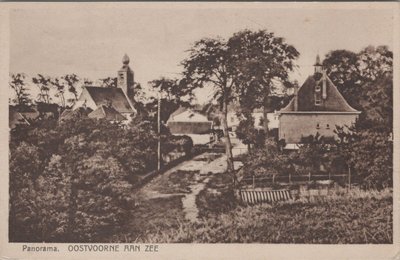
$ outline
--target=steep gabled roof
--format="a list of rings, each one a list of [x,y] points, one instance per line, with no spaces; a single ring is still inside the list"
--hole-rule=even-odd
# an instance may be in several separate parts
[[[134,110],[123,91],[121,88],[109,88],[101,87],[87,86],[86,89],[93,100],[97,106],[105,105],[109,102],[111,103],[112,107],[120,113],[133,113]]]
[[[122,121],[127,119],[123,116],[117,111],[112,107],[109,107],[105,105],[102,105],[88,115],[89,118],[104,119],[111,121]]]
[[[287,106],[279,111],[281,113],[290,112],[333,112],[360,113],[350,106],[327,75],[323,75],[320,79],[316,80],[314,76],[309,76],[300,88],[299,88],[297,96],[298,103],[298,107],[297,111],[295,110],[294,105],[295,101],[293,97]],[[323,80],[326,80],[326,92],[327,96],[320,105],[315,105],[315,90],[316,86],[320,86],[322,88],[323,84]]]
[[[169,118],[168,122],[166,123],[173,122],[210,122],[206,116],[198,112],[188,108],[178,108]]]

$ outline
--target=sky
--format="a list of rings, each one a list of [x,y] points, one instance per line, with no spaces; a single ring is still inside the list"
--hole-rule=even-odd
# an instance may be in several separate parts
[[[10,14],[10,73],[23,72],[30,76],[40,73],[51,76],[61,76],[72,72],[83,78],[94,80],[107,77],[115,77],[118,69],[122,66],[122,58],[125,53],[130,57],[130,67],[134,70],[135,80],[145,87],[149,81],[162,77],[178,78],[182,68],[179,64],[189,54],[186,52],[195,41],[205,37],[221,37],[227,39],[234,33],[244,29],[258,30],[263,29],[274,32],[276,36],[283,37],[300,52],[300,57],[296,62],[299,68],[291,74],[291,78],[303,82],[308,75],[312,73],[316,55],[325,56],[330,50],[345,49],[357,52],[369,45],[387,45],[393,51],[393,8],[367,8],[349,9],[339,5],[328,8],[319,8],[311,4],[300,9],[295,3],[289,3],[283,8],[267,3],[233,4],[218,5],[213,3],[199,5],[193,4],[175,4],[169,3],[144,5],[132,3],[121,8],[86,6],[75,8],[57,8],[13,9]],[[207,101],[209,94],[198,92],[199,102]]]

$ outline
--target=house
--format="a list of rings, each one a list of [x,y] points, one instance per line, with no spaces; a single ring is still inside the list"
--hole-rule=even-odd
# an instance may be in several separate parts
[[[75,110],[81,107],[89,108],[93,111],[92,118],[102,118],[109,119],[111,114],[115,116],[111,116],[113,119],[117,118],[124,121],[130,121],[132,115],[137,113],[134,107],[134,92],[133,88],[134,82],[134,73],[129,66],[129,57],[125,54],[122,60],[123,66],[118,72],[117,79],[117,87],[109,87],[87,86],[83,87],[83,90],[73,108]]]
[[[237,128],[238,127],[241,120],[237,115],[238,114],[234,111],[229,111],[227,115],[227,119],[228,127],[234,132]],[[263,117],[264,119],[263,109],[253,109],[255,110],[251,113],[254,119],[254,127],[257,129],[263,129]],[[276,111],[271,111],[267,113],[268,127],[270,129],[274,129],[278,128],[278,115]]]
[[[31,123],[39,118],[58,118],[60,111],[60,107],[56,104],[52,104],[37,102],[33,105],[28,106],[10,105],[9,108],[9,128],[14,129],[18,125],[30,125]]]
[[[207,116],[204,115],[191,109],[180,107],[175,112],[171,114],[167,122],[167,126],[172,134],[177,135],[186,135],[192,138],[194,144],[205,144],[210,142],[210,135],[212,134],[213,122],[208,120]]]
[[[32,121],[39,117],[40,113],[36,110],[32,108],[28,108],[20,109],[15,106],[9,106],[9,127],[10,129],[14,129],[17,125],[30,125]]]
[[[356,119],[361,112],[356,110],[350,106],[327,75],[320,61],[319,56],[317,56],[315,67],[314,75],[309,76],[300,88],[294,90],[294,96],[287,106],[279,111],[279,139],[284,140],[288,149],[292,148],[296,148],[297,144],[304,142],[304,138],[317,135],[330,138],[336,138],[334,131],[337,126],[349,126],[354,123]]]

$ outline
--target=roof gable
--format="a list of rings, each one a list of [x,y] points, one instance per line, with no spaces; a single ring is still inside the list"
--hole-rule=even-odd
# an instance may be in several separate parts
[[[95,87],[92,86],[88,87],[84,87],[97,106],[105,105],[110,102],[113,108],[120,113],[133,113],[134,110],[129,101],[124,93],[121,88],[113,88]]]
[[[325,73],[320,79],[315,79],[314,76],[309,76],[300,88],[299,88],[297,96],[298,102],[298,107],[297,111],[294,108],[294,97],[286,107],[280,110],[280,112],[310,112],[316,111],[321,112],[352,112],[357,113],[358,111],[351,107],[333,83]],[[322,100],[320,105],[315,105],[315,89],[318,85],[322,89],[324,79],[326,82],[326,98]]]
[[[190,109],[186,109],[186,110],[180,112],[179,114],[171,115],[169,120],[167,121],[184,122],[209,122],[208,118],[206,116],[194,111]]]
[[[104,119],[111,121],[122,121],[127,119],[123,116],[117,111],[112,107],[108,107],[105,105],[101,105],[100,107],[93,111],[88,115],[89,118]]]

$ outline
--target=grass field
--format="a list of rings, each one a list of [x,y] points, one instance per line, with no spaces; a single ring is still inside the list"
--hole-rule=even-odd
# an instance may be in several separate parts
[[[392,243],[392,210],[392,190],[376,191],[364,191],[355,189],[339,194],[332,194],[319,199],[302,199],[294,201],[282,202],[271,205],[246,206],[232,202],[233,194],[223,185],[230,176],[224,175],[217,175],[207,185],[206,189],[199,194],[197,201],[201,213],[199,223],[180,222],[178,227],[163,229],[156,233],[149,233],[142,240],[146,242],[170,242],[185,243],[189,242],[202,243],[286,243],[341,244]]]
[[[193,171],[172,173],[168,178],[162,178],[153,188],[159,191],[162,197],[145,200],[131,211],[131,218],[122,232],[112,238],[113,242],[131,243],[136,242],[151,243],[274,243],[341,244],[392,243],[393,203],[391,190],[377,191],[365,191],[355,188],[348,191],[344,189],[325,196],[309,198],[304,197],[297,200],[252,206],[244,205],[235,200],[233,193],[229,186],[230,176],[226,174],[214,174],[196,198],[196,204],[199,210],[199,218],[197,222],[191,222],[185,219],[185,215],[183,210],[182,197],[187,191],[188,185],[193,182]]]

